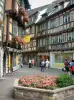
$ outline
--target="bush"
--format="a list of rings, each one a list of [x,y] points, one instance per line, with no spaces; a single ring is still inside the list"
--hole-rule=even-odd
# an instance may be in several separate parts
[[[56,82],[57,86],[61,88],[62,87],[66,87],[72,85],[74,85],[74,81],[70,75],[66,74],[62,74],[57,78]]]

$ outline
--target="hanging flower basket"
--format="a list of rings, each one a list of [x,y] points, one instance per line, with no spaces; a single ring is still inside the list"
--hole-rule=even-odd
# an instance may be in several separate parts
[[[25,9],[26,8],[20,7],[19,9],[19,13],[22,15],[24,15]]]
[[[29,22],[30,20],[28,16],[26,16],[25,18],[24,16],[24,21]]]

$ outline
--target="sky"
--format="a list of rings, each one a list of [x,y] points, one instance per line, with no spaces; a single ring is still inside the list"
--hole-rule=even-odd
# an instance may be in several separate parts
[[[44,5],[52,3],[52,2],[56,0],[29,0],[30,6],[31,4],[31,9],[33,9]]]

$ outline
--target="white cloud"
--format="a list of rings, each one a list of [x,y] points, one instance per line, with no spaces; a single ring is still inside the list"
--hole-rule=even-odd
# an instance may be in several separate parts
[[[41,6],[52,3],[52,2],[56,0],[29,0],[29,2],[31,6],[32,10],[34,8],[40,7],[38,6]]]

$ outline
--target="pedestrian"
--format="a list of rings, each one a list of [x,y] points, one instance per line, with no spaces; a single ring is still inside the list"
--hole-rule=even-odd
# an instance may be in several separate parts
[[[48,69],[49,67],[50,61],[49,63],[48,58],[45,63],[45,68]]]
[[[67,57],[64,62],[64,65],[67,73],[68,71],[69,73],[70,63],[67,59]]]
[[[35,63],[34,59],[32,59],[32,65],[34,68],[34,63]]]
[[[70,71],[73,76],[74,74],[74,61],[73,59],[70,63]]]
[[[19,58],[19,64],[21,68],[23,68],[23,64]]]
[[[29,68],[31,68],[31,59],[29,59]]]
[[[44,60],[41,60],[40,64],[41,70],[42,73],[44,71],[44,67],[45,63]]]

